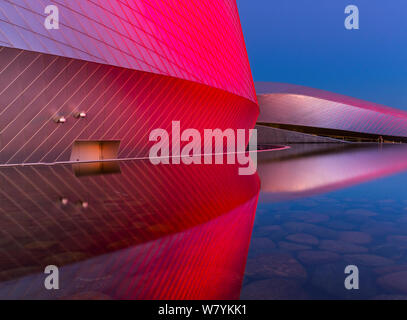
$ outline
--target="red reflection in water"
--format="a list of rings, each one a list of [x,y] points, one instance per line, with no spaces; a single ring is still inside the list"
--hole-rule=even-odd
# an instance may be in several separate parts
[[[148,161],[120,162],[119,173],[116,165],[103,166],[102,175],[95,175],[95,168],[91,168],[87,176],[87,168],[72,167],[67,165],[5,168],[0,169],[0,221],[3,240],[0,245],[4,254],[0,264],[0,298],[109,298],[132,299],[235,299],[239,297],[260,185],[258,176],[238,176],[238,166],[228,165],[191,165],[152,166]],[[60,290],[48,291],[44,288],[44,267],[51,264],[60,266]],[[65,204],[61,205],[61,199],[66,199]]]

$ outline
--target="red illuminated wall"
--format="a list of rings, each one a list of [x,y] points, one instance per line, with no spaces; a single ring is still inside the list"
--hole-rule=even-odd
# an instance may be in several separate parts
[[[157,128],[169,129],[172,121],[181,121],[181,127],[202,130],[206,128],[233,128],[248,129],[254,126],[258,113],[257,101],[235,1],[124,1],[120,0],[100,1],[48,1],[59,8],[60,25],[58,30],[47,30],[44,26],[44,2],[12,0],[3,2],[0,23],[0,163],[4,164],[69,161],[73,143],[78,140],[120,140],[119,158],[147,156],[149,132]],[[72,117],[79,111],[86,111],[87,119],[82,121]],[[63,116],[68,120],[64,125],[57,125],[54,119]]]
[[[140,0],[136,1],[118,0],[64,0],[36,1],[8,0],[2,2],[2,14],[0,18],[0,45],[90,61],[186,79],[226,90],[254,101],[256,98],[235,0],[220,0],[215,2],[207,0]],[[55,5],[59,8],[60,22],[58,30],[47,30],[44,26],[45,15],[44,10],[46,5]]]

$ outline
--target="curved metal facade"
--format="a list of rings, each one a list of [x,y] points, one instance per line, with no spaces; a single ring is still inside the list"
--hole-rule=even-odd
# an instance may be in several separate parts
[[[403,111],[376,104],[320,90],[294,85],[275,83],[258,83],[256,87],[258,94],[258,99],[261,111],[258,122],[267,123],[287,124],[348,131],[380,135],[403,137],[407,137],[407,113]]]
[[[157,0],[141,0],[137,1],[117,0],[71,0],[47,1],[1,0],[2,12],[0,16],[0,42],[5,46],[106,64],[181,78],[216,87],[247,98],[255,102],[256,98],[236,4],[233,0],[210,1],[206,0],[179,0],[175,1]],[[47,5],[58,6],[60,19],[58,30],[47,30],[44,26],[45,17],[44,10]]]
[[[133,1],[113,0],[109,1],[73,0],[50,1],[45,4],[40,1],[0,0],[0,163],[5,164],[69,161],[73,142],[80,140],[120,140],[119,158],[146,156],[148,148],[148,134],[155,128],[169,129],[172,121],[181,121],[181,127],[201,129],[207,128],[253,128],[258,114],[258,107],[248,60],[235,1],[218,1],[214,4],[208,1]],[[56,5],[59,10],[59,30],[47,30],[44,26],[46,5]],[[72,116],[79,111],[85,111],[88,119],[78,120]],[[56,125],[54,119],[60,116],[68,120],[64,125]]]

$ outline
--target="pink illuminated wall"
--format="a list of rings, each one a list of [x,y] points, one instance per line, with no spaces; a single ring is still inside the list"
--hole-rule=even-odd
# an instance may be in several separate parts
[[[67,162],[71,159],[72,147],[77,140],[120,140],[118,158],[146,157],[150,148],[149,135],[152,130],[161,128],[171,132],[172,121],[181,121],[181,129],[194,128],[202,133],[205,128],[225,128],[246,129],[253,128],[259,112],[248,60],[235,1],[182,1],[72,0],[48,1],[1,0],[0,31],[0,164]],[[44,26],[46,4],[56,5],[59,9],[60,21],[58,30],[47,30]],[[84,111],[88,117],[79,121],[73,115]],[[54,120],[63,116],[67,121],[62,125],[57,125]]]
[[[106,64],[181,78],[219,88],[244,97],[254,102],[256,98],[235,0],[220,0],[215,2],[207,0],[179,0],[175,1],[159,0],[56,0],[44,1],[2,0],[0,19],[0,45]],[[47,30],[44,26],[45,15],[44,10],[47,5],[55,5],[59,8],[60,21],[59,30]]]

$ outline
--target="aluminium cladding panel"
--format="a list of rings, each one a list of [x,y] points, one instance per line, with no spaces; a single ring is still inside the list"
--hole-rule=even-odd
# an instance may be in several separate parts
[[[341,130],[381,135],[407,137],[407,113],[386,107],[378,107],[374,104],[369,108],[369,103],[365,102],[366,106],[358,106],[301,94],[297,94],[292,93],[282,93],[262,94],[258,95],[258,99],[261,112],[258,121],[264,123],[277,123],[322,128]]]
[[[258,115],[258,109],[255,103],[247,99],[231,93],[194,82],[161,75],[81,60],[5,47],[0,48],[0,164],[36,163],[43,162],[47,163],[70,161],[73,143],[79,140],[120,141],[119,158],[146,157],[152,144],[149,140],[149,134],[153,129],[161,128],[171,132],[172,121],[177,120],[181,122],[181,129],[195,128],[203,133],[204,128],[253,128]],[[86,111],[86,119],[79,119],[74,116],[78,111]],[[64,117],[67,122],[59,124],[54,121],[59,117]]]
[[[376,112],[402,116],[406,116],[406,112],[398,109],[367,101],[324,90],[292,84],[287,83],[269,82],[256,82],[255,84],[256,92],[258,95],[279,93],[284,94],[300,95],[317,98],[333,102],[336,102],[364,109],[371,110]]]
[[[118,0],[50,0],[45,2],[38,0],[0,0],[0,45],[106,64],[180,78],[197,82],[228,91],[256,102],[256,96],[235,0],[219,0],[215,2],[208,0],[140,0],[136,1]],[[44,23],[47,16],[44,12],[47,5],[57,5],[59,16],[59,29],[46,30]]]

